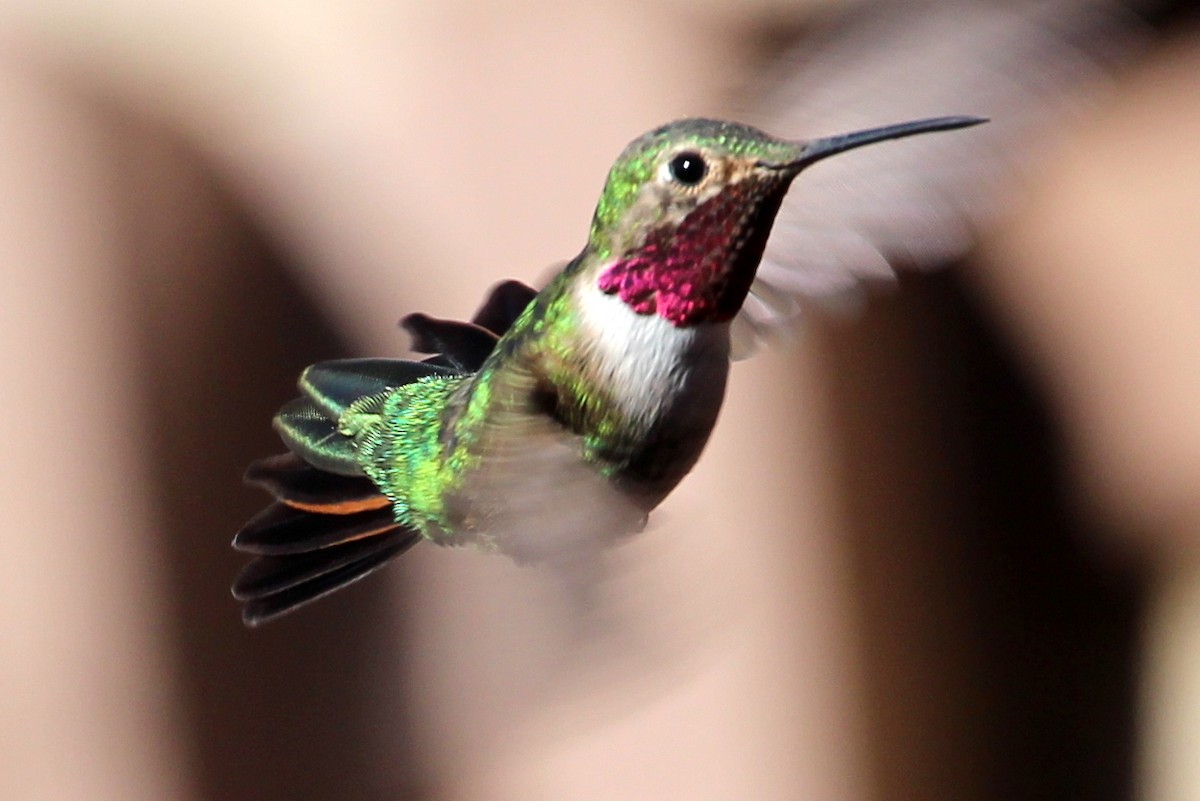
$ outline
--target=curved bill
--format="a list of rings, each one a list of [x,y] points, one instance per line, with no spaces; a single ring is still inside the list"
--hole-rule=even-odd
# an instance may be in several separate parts
[[[850,133],[815,139],[800,143],[799,154],[796,159],[778,164],[761,163],[764,167],[796,172],[824,158],[862,146],[882,141],[901,138],[924,133],[952,130],[969,127],[987,122],[987,118],[968,116],[947,116],[901,123]]]

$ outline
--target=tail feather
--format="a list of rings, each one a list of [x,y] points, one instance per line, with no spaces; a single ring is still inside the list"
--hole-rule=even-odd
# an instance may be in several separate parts
[[[242,616],[246,625],[257,625],[284,614],[362,578],[422,539],[419,533],[396,522],[390,500],[361,472],[353,439],[338,431],[338,420],[349,406],[363,398],[382,398],[388,390],[429,376],[449,373],[443,368],[411,361],[376,359],[354,359],[319,363],[305,370],[298,384],[304,396],[285,404],[273,422],[290,453],[258,460],[246,472],[246,482],[265,488],[276,501],[249,521],[233,539],[235,549],[256,555],[233,583],[233,596],[243,603]]]
[[[314,364],[303,371],[297,385],[307,400],[324,416],[335,423],[350,405],[362,398],[379,395],[397,387],[404,386],[429,375],[452,375],[455,371],[423,362],[381,358],[360,358],[327,361]]]
[[[332,514],[314,513],[295,509],[276,502],[252,518],[238,533],[232,542],[236,550],[259,555],[278,555],[301,554],[381,534],[399,527],[389,506],[348,514]]]
[[[304,371],[298,383],[302,396],[283,406],[273,424],[290,452],[255,461],[246,472],[246,482],[269,491],[276,501],[248,522],[234,538],[233,548],[256,556],[233,583],[233,596],[243,603],[243,621],[253,626],[286,613],[366,576],[422,539],[420,533],[396,522],[389,499],[366,477],[358,463],[354,440],[338,431],[339,420],[353,403],[357,412],[373,413],[371,398],[378,406],[388,391],[432,375],[460,375],[479,366],[536,293],[518,282],[507,282],[495,288],[470,325],[420,316],[408,319],[416,350],[439,348],[443,353],[423,362],[382,359],[347,359],[317,363]]]
[[[244,476],[245,483],[264,489],[277,500],[295,509],[326,514],[348,514],[387,506],[388,502],[372,481],[364,477],[335,475],[315,468],[291,452],[257,460],[250,465]]]
[[[323,362],[311,366],[302,373],[298,385],[304,396],[284,405],[273,420],[274,427],[290,450],[315,467],[342,476],[362,476],[353,441],[339,432],[337,423],[345,410],[352,404],[365,398],[382,398],[387,391],[412,383],[426,376],[454,374],[450,370],[430,364],[396,359],[348,359]]]
[[[362,476],[362,471],[357,461],[353,441],[337,432],[337,422],[322,414],[308,399],[298,398],[286,403],[274,417],[273,426],[288,449],[315,467],[327,472],[342,476]]]
[[[243,604],[242,617],[247,626],[255,626],[296,609],[363,578],[415,544],[421,537],[414,532],[399,530],[355,554],[353,560],[338,553],[327,561],[319,559],[325,551],[317,551],[307,557],[261,557],[248,565],[234,585],[234,594]],[[350,546],[335,546],[331,551]]]
[[[402,541],[407,543],[414,534],[394,528],[387,533],[362,539],[355,539],[306,553],[259,557],[246,565],[233,584],[234,597],[243,601],[263,598],[296,587],[365,559]]]

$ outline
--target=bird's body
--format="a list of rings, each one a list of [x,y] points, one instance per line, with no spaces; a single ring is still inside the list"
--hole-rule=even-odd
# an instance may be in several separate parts
[[[567,500],[571,495],[554,491],[557,474],[536,464],[545,454],[560,450],[583,461],[602,483],[619,487],[623,497],[645,514],[657,504],[693,466],[716,420],[728,369],[728,324],[717,324],[678,328],[656,316],[639,315],[589,283],[574,281],[569,270],[535,297],[475,372],[431,375],[387,391],[379,401],[353,404],[337,419],[338,429],[355,440],[358,465],[392,502],[398,519],[434,542],[500,550],[523,560],[543,556],[517,533],[497,529],[496,520],[515,499],[495,494],[484,500],[488,473],[532,468],[543,486],[545,503]]]
[[[278,499],[239,533],[234,546],[258,555],[234,585],[248,623],[269,619],[364,575],[421,539],[502,552],[521,561],[570,560],[632,532],[693,467],[707,442],[722,403],[729,367],[731,326],[753,282],[772,222],[794,176],[816,160],[870,142],[975,124],[975,118],[941,118],[806,142],[780,140],[743,125],[707,120],[686,120],[659,128],[632,142],[610,171],[584,250],[539,293],[515,283],[500,285],[469,325],[414,315],[404,320],[418,351],[441,354],[424,362],[365,359],[315,364],[300,377],[301,398],[283,407],[275,424],[291,453],[255,463],[247,476]]]

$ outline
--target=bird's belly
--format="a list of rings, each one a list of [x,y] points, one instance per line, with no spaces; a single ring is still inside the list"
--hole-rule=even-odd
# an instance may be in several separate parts
[[[597,386],[604,387],[620,421],[620,433],[615,437],[602,432],[586,432],[602,443],[601,452],[615,468],[611,473],[622,487],[636,495],[647,511],[657,505],[694,466],[710,435],[723,400],[729,365],[729,327],[723,323],[680,327],[654,314],[636,314],[616,297],[585,290],[580,293],[581,320],[587,333],[588,372]]]
[[[707,443],[717,418],[724,396],[728,361],[722,361],[711,365],[698,364],[689,373],[678,392],[667,398],[638,444],[631,452],[618,474],[620,483],[642,495],[648,509],[658,505],[693,468]]]

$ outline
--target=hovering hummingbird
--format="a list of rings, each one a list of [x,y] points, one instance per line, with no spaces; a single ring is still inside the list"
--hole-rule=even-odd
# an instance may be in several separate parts
[[[469,324],[413,314],[402,320],[417,352],[438,354],[423,361],[351,359],[314,364],[298,379],[301,397],[283,406],[273,423],[290,452],[252,463],[246,480],[271,492],[276,501],[246,524],[234,539],[234,548],[256,555],[232,586],[247,625],[261,623],[361,578],[422,540],[506,554],[519,562],[570,561],[640,529],[651,512],[693,467],[707,442],[722,404],[731,354],[731,326],[749,292],[781,202],[798,173],[824,158],[871,143],[981,124],[978,117],[939,117],[805,141],[782,140],[745,125],[704,119],[682,119],[634,139],[611,168],[583,250],[539,292],[514,281],[497,286]]]

